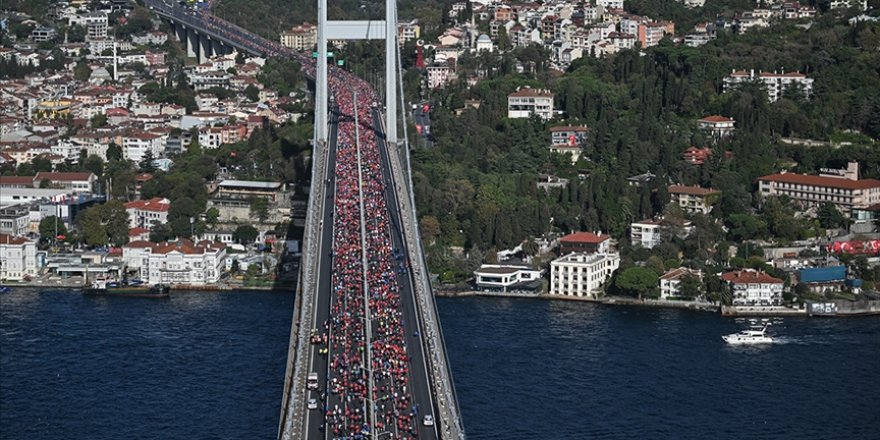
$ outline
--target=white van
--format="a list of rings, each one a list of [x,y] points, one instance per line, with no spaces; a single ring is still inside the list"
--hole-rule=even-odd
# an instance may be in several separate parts
[[[318,388],[318,374],[315,372],[311,372],[313,373],[309,373],[307,380],[307,386],[309,390],[317,390]]]

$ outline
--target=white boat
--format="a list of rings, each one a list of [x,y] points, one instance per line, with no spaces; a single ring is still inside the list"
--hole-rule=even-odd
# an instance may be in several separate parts
[[[763,325],[752,325],[749,329],[733,334],[722,336],[722,338],[726,343],[739,345],[752,344],[762,344],[771,343],[775,340],[765,334],[770,323]]]

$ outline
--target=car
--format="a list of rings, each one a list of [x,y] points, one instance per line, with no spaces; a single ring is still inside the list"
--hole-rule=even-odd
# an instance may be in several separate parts
[[[310,398],[308,401],[308,409],[310,410],[314,410],[318,408],[318,404],[316,399],[314,398]]]
[[[310,390],[317,390],[318,388],[318,374],[315,372],[311,372],[313,373],[309,373],[307,380],[307,388]]]
[[[423,419],[423,425],[426,426],[434,426],[434,420],[432,415],[425,415]]]

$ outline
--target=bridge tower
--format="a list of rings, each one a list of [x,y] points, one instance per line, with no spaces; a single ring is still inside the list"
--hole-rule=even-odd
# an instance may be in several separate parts
[[[328,144],[328,109],[329,105],[327,47],[328,40],[385,40],[385,123],[386,140],[391,145],[397,146],[397,80],[397,7],[396,0],[385,0],[386,9],[385,20],[327,20],[327,0],[318,0],[317,56],[316,77],[315,143],[320,149]]]

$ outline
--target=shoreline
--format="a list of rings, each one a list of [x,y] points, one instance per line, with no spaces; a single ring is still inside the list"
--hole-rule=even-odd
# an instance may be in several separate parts
[[[850,311],[833,314],[809,314],[806,308],[800,309],[781,307],[741,307],[723,306],[710,303],[681,301],[641,300],[625,297],[604,297],[600,298],[563,296],[555,295],[505,292],[457,291],[438,289],[434,293],[435,297],[459,298],[478,297],[541,299],[541,300],[587,302],[612,306],[646,307],[651,308],[679,309],[720,314],[723,317],[735,318],[742,317],[798,317],[821,318],[837,318],[875,316],[880,316],[880,310],[868,310]]]
[[[219,293],[235,291],[238,292],[266,292],[293,293],[295,290],[295,285],[290,285],[286,284],[274,286],[240,286],[218,285],[187,285],[178,284],[169,286],[171,291],[180,293],[191,292],[214,292]],[[80,294],[86,287],[79,285],[67,285],[61,284],[55,285],[45,284],[19,283],[17,284],[4,284],[3,286],[15,290],[69,290]]]

